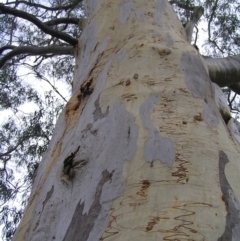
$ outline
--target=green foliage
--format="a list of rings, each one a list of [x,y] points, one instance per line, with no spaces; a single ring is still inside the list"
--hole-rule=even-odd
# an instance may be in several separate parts
[[[205,9],[205,17],[209,27],[208,32],[208,42],[210,45],[211,51],[213,56],[219,57],[231,55],[235,55],[240,53],[239,49],[240,39],[239,31],[240,25],[240,0],[218,0],[212,1],[208,0],[203,2],[203,5]]]
[[[32,183],[36,174],[38,164],[47,148],[52,135],[57,118],[67,100],[66,95],[70,95],[74,68],[74,57],[72,51],[67,55],[57,55],[50,52],[36,55],[29,52],[9,58],[0,71],[0,115],[6,117],[0,119],[0,227],[2,227],[2,236],[3,240],[11,240],[17,226],[22,216],[24,207],[26,206]],[[81,32],[78,25],[78,21],[83,15],[81,1],[71,0],[48,0],[44,1],[37,0],[33,1],[5,1],[3,5],[10,8],[23,11],[27,14],[31,14],[47,26],[61,33],[65,33],[72,37],[77,39]],[[24,46],[37,47],[59,46],[59,49],[71,46],[69,43],[59,38],[46,33],[32,22],[22,18],[9,14],[5,14],[0,9],[0,59],[5,56],[14,49]],[[64,94],[60,93],[58,85],[63,83],[67,90]],[[63,23],[54,22],[59,19],[63,19]],[[42,85],[44,85],[46,90],[42,90]],[[72,19],[71,22],[65,20]]]
[[[21,105],[26,102],[32,102],[37,103],[39,100],[38,96],[36,91],[29,86],[28,85],[24,85],[22,84],[22,80],[18,77],[17,72],[14,65],[9,65],[11,66],[6,66],[0,70],[0,110],[11,108],[15,110]]]
[[[26,98],[28,104],[34,111],[25,114],[13,108],[14,114],[6,120],[5,120],[0,129],[0,140],[1,144],[0,149],[0,159],[1,163],[0,170],[0,201],[2,209],[0,212],[0,223],[4,225],[4,232],[6,237],[13,233],[21,215],[23,208],[26,204],[32,182],[34,179],[35,172],[39,162],[43,154],[46,150],[53,132],[54,127],[57,118],[63,106],[63,101],[59,101],[51,90],[45,93],[44,97],[36,96],[37,104],[29,104],[29,98]],[[11,204],[7,205],[8,203],[12,203],[13,200],[20,200],[20,206],[13,208]],[[28,92],[31,93],[35,91],[33,90]]]
[[[186,23],[190,21],[192,16],[192,9],[195,5],[196,4],[194,0],[183,0],[181,1],[177,1],[181,3],[180,8],[178,5],[174,5],[174,7],[177,13],[179,18],[184,26],[186,25]]]

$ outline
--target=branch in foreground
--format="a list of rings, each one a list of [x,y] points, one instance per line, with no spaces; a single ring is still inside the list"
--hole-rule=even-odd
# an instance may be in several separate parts
[[[48,26],[52,26],[60,24],[73,24],[78,25],[79,21],[79,19],[77,18],[56,18],[58,19],[54,19],[49,21],[44,22],[44,24]]]
[[[173,4],[175,4],[179,7],[186,10],[190,10],[190,11],[194,10],[194,7],[186,5],[187,4],[184,4],[177,0],[173,0],[168,2],[172,5]]]
[[[61,39],[70,44],[74,46],[77,44],[77,40],[66,33],[60,32],[49,27],[33,15],[26,12],[8,7],[7,7],[2,4],[0,4],[0,14],[9,14],[29,21],[36,25],[39,29],[48,34],[54,37]]]
[[[208,22],[208,39],[211,43],[211,23],[213,19],[215,14],[216,14],[216,10],[218,5],[218,0],[216,0],[212,9],[212,12],[210,18]]]
[[[240,83],[239,82],[232,85],[229,86],[229,88],[237,94],[240,95]]]
[[[204,59],[208,67],[209,73],[209,74],[211,81],[216,83],[221,87],[228,87],[235,91],[233,88],[234,88],[233,84],[240,82],[240,55],[235,55],[237,56],[232,56],[224,58],[212,58],[203,56]]]
[[[196,6],[193,11],[192,16],[190,21],[186,24],[185,29],[187,36],[187,40],[190,44],[192,40],[192,38],[193,30],[195,25],[199,20],[203,14],[204,12],[204,8],[201,6]]]
[[[43,134],[35,134],[37,135],[31,134],[33,135],[29,135],[23,136],[21,140],[19,140],[15,146],[10,148],[4,153],[0,153],[0,158],[5,157],[3,156],[8,156],[14,151],[27,140],[31,138],[39,137],[46,138],[49,142],[49,137],[47,135]]]
[[[58,95],[66,102],[68,101],[64,98],[64,97],[58,90],[46,77],[39,73],[36,69],[32,68],[32,66],[28,64],[24,64],[27,66],[37,75],[35,76],[47,82]]]
[[[16,48],[18,46],[11,45],[7,45],[0,48],[0,56],[4,51]]]
[[[2,68],[6,62],[15,56],[23,54],[38,55],[48,54],[65,55],[73,55],[74,53],[74,49],[72,46],[66,47],[51,45],[47,47],[25,46],[20,46],[15,48],[0,59],[0,68]]]
[[[39,8],[40,8],[51,11],[66,10],[76,7],[78,3],[83,1],[82,0],[78,1],[79,0],[74,0],[76,1],[72,1],[74,2],[68,5],[62,6],[50,7],[40,4],[24,1],[15,1],[6,3],[6,5],[15,4],[13,5],[23,4],[34,7]]]
[[[193,11],[191,18],[191,20],[186,24],[185,29],[187,37],[187,40],[190,44],[192,40],[192,36],[194,27],[199,20],[203,14],[204,12],[204,8],[201,6],[189,6],[186,4],[184,4],[177,0],[173,0],[168,2],[171,4],[174,4],[178,6],[178,7],[186,10]]]

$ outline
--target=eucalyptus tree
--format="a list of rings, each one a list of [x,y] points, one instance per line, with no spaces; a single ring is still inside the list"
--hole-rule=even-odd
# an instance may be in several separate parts
[[[52,20],[44,21],[39,14],[33,22],[41,31],[59,39],[55,43],[66,41],[60,46],[66,50],[65,42],[71,45],[71,50],[75,54],[76,64],[73,85],[73,94],[59,117],[49,148],[38,168],[27,208],[15,236],[15,240],[154,240],[217,240],[236,239],[239,235],[238,200],[240,193],[238,185],[239,130],[238,123],[231,117],[229,107],[219,86],[226,88],[231,107],[234,101],[230,97],[230,90],[239,92],[238,19],[239,4],[235,1],[170,1],[171,5],[165,0],[134,1],[130,0],[86,0],[84,11],[85,15],[79,26],[82,31],[79,41],[75,42],[65,34],[64,29],[46,28],[36,24],[40,22],[46,25]],[[194,29],[198,33],[197,25],[202,18],[208,25],[206,44],[211,57],[202,56],[196,49],[197,40],[193,38]],[[19,63],[27,52],[16,53],[14,48],[1,59],[3,68],[17,56]],[[10,8],[3,4],[0,9],[7,16],[22,17],[15,14],[15,6]],[[177,10],[182,25],[174,14],[172,6]],[[61,22],[62,15],[52,22]],[[62,66],[53,68],[57,72],[61,70]],[[15,5],[24,4],[24,1],[17,1]],[[11,62],[8,66],[15,66],[16,62]],[[52,49],[50,55],[57,54]],[[38,54],[37,50],[28,54]],[[33,4],[37,7],[42,4]]]

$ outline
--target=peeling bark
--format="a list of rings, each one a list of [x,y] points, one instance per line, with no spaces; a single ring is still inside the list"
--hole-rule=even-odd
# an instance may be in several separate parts
[[[88,238],[94,226],[94,223],[101,211],[101,205],[100,200],[102,192],[103,186],[106,182],[111,182],[112,174],[106,170],[102,172],[102,177],[98,184],[95,195],[94,200],[87,214],[83,214],[84,207],[84,203],[81,204],[80,201],[77,205],[70,224],[69,225],[67,232],[63,240],[63,241],[67,241],[72,240],[70,241],[88,240]],[[94,236],[94,240],[98,240],[101,236],[99,233],[98,237]]]

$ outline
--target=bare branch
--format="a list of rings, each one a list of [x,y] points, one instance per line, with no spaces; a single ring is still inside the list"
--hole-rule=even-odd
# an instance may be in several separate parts
[[[14,24],[15,19],[14,17],[11,23],[10,37],[9,43],[12,44],[13,34],[14,30],[15,26],[14,28],[15,22]]]
[[[186,5],[187,4],[184,4],[177,0],[173,0],[168,2],[171,4],[172,6],[172,4],[176,4],[177,6],[186,10],[188,10],[193,11],[194,9],[194,7]]]
[[[7,7],[2,4],[0,4],[0,14],[9,14],[29,21],[36,25],[39,29],[48,34],[54,37],[61,39],[74,46],[77,44],[77,39],[76,39],[65,33],[61,32],[60,32],[49,27],[33,15],[26,12],[8,7]]]
[[[7,151],[4,153],[0,153],[0,158],[2,158],[4,156],[8,156],[14,151],[18,148],[18,147],[24,140],[20,141],[15,145],[15,146],[11,148]]]
[[[225,87],[227,86],[233,90],[233,87],[237,92],[238,86],[234,87],[236,83],[240,82],[240,55],[235,55],[237,56],[232,56],[224,58],[212,58],[204,56],[203,57],[208,67],[210,79],[221,87]]]
[[[187,40],[190,44],[192,40],[192,36],[194,27],[197,23],[203,14],[204,12],[204,8],[201,6],[190,6],[186,4],[181,3],[179,0],[173,0],[169,1],[170,4],[174,4],[181,8],[189,11],[193,11],[191,16],[191,20],[190,21],[186,23],[185,29],[187,37]]]
[[[79,21],[79,19],[77,18],[56,18],[58,19],[54,19],[49,21],[44,22],[44,24],[48,26],[52,26],[60,24],[73,24],[78,25]]]
[[[232,99],[229,103],[231,106],[234,101],[237,95],[237,93],[235,93]],[[229,91],[229,93],[230,93],[230,92]]]
[[[50,54],[65,55],[73,55],[74,53],[74,48],[71,46],[65,47],[59,46],[52,45],[45,47],[27,46],[22,46],[16,47],[10,52],[0,59],[0,67],[1,69],[6,62],[7,61],[15,56],[23,54],[36,55]]]
[[[195,24],[196,31],[194,43],[195,47],[196,45],[197,39],[198,37],[198,33],[199,31],[197,26]]]
[[[22,139],[18,141],[16,145],[13,147],[9,148],[6,152],[2,153],[0,153],[0,158],[5,157],[3,156],[8,156],[14,151],[28,139],[36,137],[41,137],[46,138],[49,142],[49,139],[47,135],[43,134],[44,135],[40,134],[34,134],[36,135],[31,134],[33,135],[29,135],[22,137]]]
[[[218,0],[216,0],[214,5],[213,10],[210,17],[208,24],[208,29],[209,39],[211,39],[211,30],[210,32],[211,28],[211,23],[215,14],[216,8],[217,10]]]
[[[236,94],[240,94],[240,83],[239,82],[232,85],[229,86],[229,90],[230,89],[236,93]],[[240,78],[239,79],[240,81]]]
[[[236,92],[231,100],[232,91],[229,89],[229,92],[227,98],[229,107],[232,113],[235,113],[235,110],[238,114],[239,111],[233,107],[234,101],[237,95],[237,94]]]
[[[218,45],[215,40],[211,40],[210,38],[208,39],[209,43],[212,43],[223,55],[224,53],[224,52]]]
[[[216,0],[214,5],[212,11],[210,18],[208,22],[208,41],[217,47],[220,52],[223,53],[223,52],[219,47],[216,42],[217,41],[210,39],[212,38],[211,35],[211,24],[216,13],[216,11],[218,4],[218,0]]]
[[[65,98],[58,90],[47,78],[41,75],[40,74],[40,78],[41,78],[47,82],[52,88],[65,102],[66,104],[67,102],[67,100]]]
[[[40,4],[24,1],[15,1],[6,3],[6,5],[17,4],[15,5],[23,4],[34,7],[39,8],[40,8],[51,11],[66,10],[76,7],[81,1],[82,3],[82,0],[78,1],[79,0],[74,0],[76,1],[72,1],[74,2],[68,5],[62,6],[50,7]]]
[[[68,101],[63,97],[63,96],[53,84],[44,76],[32,66],[28,64],[24,64],[31,69],[32,70],[33,70],[37,78],[39,78],[47,82],[58,95],[66,102]]]
[[[228,89],[229,91],[227,95],[227,100],[230,108],[232,109],[232,105],[231,100],[230,101],[232,91]]]
[[[185,29],[187,35],[187,39],[190,44],[192,40],[192,36],[194,27],[197,23],[203,14],[204,12],[204,8],[201,6],[196,6],[193,11],[192,16],[190,21],[186,24]]]
[[[16,48],[18,46],[11,45],[7,45],[0,48],[0,53],[1,55],[4,51]]]

